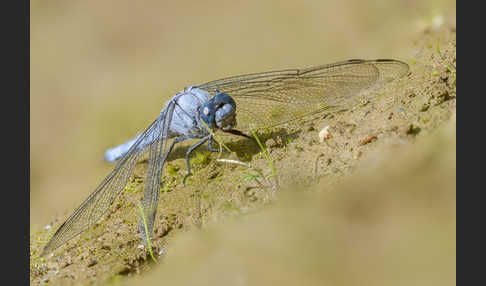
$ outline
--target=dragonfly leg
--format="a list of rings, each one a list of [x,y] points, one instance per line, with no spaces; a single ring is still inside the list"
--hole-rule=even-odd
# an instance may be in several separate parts
[[[168,150],[165,154],[163,158],[164,163],[165,161],[171,152],[173,148],[175,145],[176,144],[186,140],[193,139],[194,139],[194,137],[188,136],[179,136],[173,141]]]
[[[191,171],[190,170],[190,164],[189,157],[192,152],[201,145],[210,139],[211,135],[208,135],[200,140],[200,141],[193,145],[187,150],[186,155],[187,172],[182,182],[184,186],[185,184],[185,182],[188,177],[192,175]]]

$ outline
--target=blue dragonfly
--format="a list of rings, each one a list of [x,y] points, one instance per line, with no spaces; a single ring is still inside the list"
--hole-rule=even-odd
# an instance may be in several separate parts
[[[200,139],[186,151],[187,176],[191,174],[189,161],[190,153],[207,141],[209,151],[219,151],[213,145],[213,131],[217,130],[227,133],[252,138],[245,133],[251,128],[255,130],[272,127],[341,106],[346,100],[355,96],[362,92],[378,85],[401,77],[408,73],[409,68],[406,63],[391,59],[380,59],[376,60],[350,60],[303,69],[288,69],[229,77],[186,88],[172,97],[167,103],[153,123],[143,132],[130,141],[105,151],[105,160],[117,163],[113,170],[92,193],[57,230],[45,247],[41,255],[48,254],[85,230],[95,223],[104,215],[116,198],[124,189],[138,161],[148,152],[149,156],[142,203],[148,234],[141,217],[139,230],[144,241],[150,236],[153,228],[159,199],[162,170],[167,158],[176,144],[186,140]]]

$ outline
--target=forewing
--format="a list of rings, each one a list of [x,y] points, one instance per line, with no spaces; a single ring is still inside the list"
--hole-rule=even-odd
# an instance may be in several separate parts
[[[42,255],[49,253],[77,235],[98,221],[107,210],[126,185],[129,178],[136,164],[142,155],[146,152],[147,148],[138,148],[141,142],[147,140],[151,141],[160,134],[158,129],[164,120],[163,116],[159,116],[139,138],[130,149],[119,161],[113,170],[96,189],[74,212],[59,228],[45,247],[43,251]]]
[[[149,161],[144,191],[144,195],[142,203],[145,220],[141,216],[139,227],[143,240],[146,242],[146,238],[149,237],[152,231],[157,210],[160,190],[160,184],[162,169],[165,162],[168,156],[167,146],[169,127],[172,121],[175,105],[175,104],[172,100],[165,109],[162,116],[167,119],[157,123],[158,125],[157,130],[159,140],[154,141],[149,148]],[[148,234],[145,230],[145,225],[147,226]]]
[[[284,70],[253,74],[231,77],[206,83],[197,87],[210,91],[217,90],[233,97],[237,105],[237,130],[247,130],[250,126],[256,129],[274,126],[339,106],[347,99],[379,83],[386,82],[400,77],[408,73],[408,64],[399,61],[383,59],[385,60],[352,60],[304,69]]]

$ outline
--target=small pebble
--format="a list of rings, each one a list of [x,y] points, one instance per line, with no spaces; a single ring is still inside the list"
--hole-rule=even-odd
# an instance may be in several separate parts
[[[319,141],[322,143],[324,140],[332,138],[332,136],[330,132],[328,131],[329,127],[330,126],[325,126],[319,133]]]
[[[158,254],[161,255],[162,255],[166,252],[164,251],[166,250],[163,249],[159,250]]]
[[[375,135],[371,136],[370,136],[366,138],[360,140],[358,144],[361,146],[364,145],[368,144],[378,139],[379,138]]]
[[[50,230],[51,229],[51,225],[46,225],[44,229],[46,230]]]
[[[140,244],[136,247],[139,249],[144,249],[144,245],[142,244]]]

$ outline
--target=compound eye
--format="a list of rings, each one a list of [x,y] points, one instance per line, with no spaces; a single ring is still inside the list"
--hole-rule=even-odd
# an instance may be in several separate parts
[[[212,129],[216,127],[215,118],[215,113],[216,111],[214,107],[213,102],[208,102],[201,106],[200,113],[201,120],[203,121]]]

